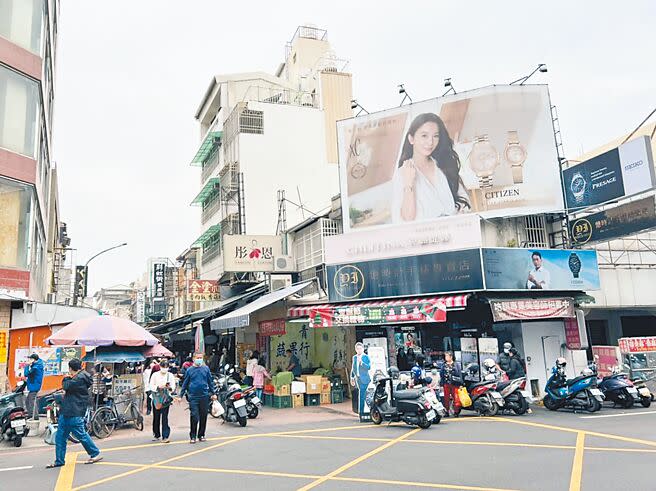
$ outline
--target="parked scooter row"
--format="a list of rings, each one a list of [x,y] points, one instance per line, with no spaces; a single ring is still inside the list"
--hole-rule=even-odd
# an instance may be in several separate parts
[[[211,405],[210,414],[216,418],[221,418],[227,422],[237,423],[242,427],[246,426],[249,415],[247,397],[241,388],[241,385],[233,377],[236,373],[235,367],[227,364],[221,369],[218,377],[214,378],[218,391],[218,398],[216,402]]]

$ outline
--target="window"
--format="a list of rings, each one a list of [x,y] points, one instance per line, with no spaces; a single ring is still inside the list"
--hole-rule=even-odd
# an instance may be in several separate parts
[[[0,35],[14,43],[38,55],[41,53],[41,43],[43,27],[43,0],[2,0],[0,3]]]
[[[29,260],[29,253],[31,212],[32,188],[7,179],[0,178],[0,266],[27,269]]]
[[[252,110],[248,109],[244,109],[239,116],[239,131],[242,133],[259,134],[263,134],[263,111]]]
[[[37,82],[9,69],[0,66],[0,146],[15,152],[34,158],[36,154],[36,146],[39,124],[39,88]]]

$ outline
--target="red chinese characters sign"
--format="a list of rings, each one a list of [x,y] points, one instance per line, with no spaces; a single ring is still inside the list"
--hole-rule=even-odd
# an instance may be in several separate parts
[[[376,325],[389,323],[416,322],[446,322],[446,305],[442,300],[419,303],[395,303],[375,305],[359,305],[352,306],[340,305],[309,309],[310,327],[329,327],[337,325]]]
[[[262,321],[258,322],[259,328],[259,334],[262,336],[286,335],[286,328],[285,323],[286,321],[283,317],[282,319],[278,319]]]
[[[656,351],[656,336],[652,336],[648,337],[620,338],[618,342],[621,353],[636,353]]]
[[[572,319],[568,318],[564,320],[564,324],[566,341],[566,345],[568,349],[573,350],[578,350],[582,348],[582,344],[580,332],[578,323],[576,318]]]
[[[554,299],[528,299],[506,300],[491,300],[490,304],[493,316],[495,322],[515,320],[526,320],[556,318],[571,318],[575,317],[573,300],[569,298],[558,298]]]
[[[220,293],[218,283],[216,280],[208,280],[196,279],[187,281],[187,301],[216,301],[220,299]]]
[[[621,364],[621,358],[618,347],[614,346],[592,346],[592,355],[598,357],[597,364],[597,368],[599,376],[607,376],[611,374],[613,367],[617,366]]]

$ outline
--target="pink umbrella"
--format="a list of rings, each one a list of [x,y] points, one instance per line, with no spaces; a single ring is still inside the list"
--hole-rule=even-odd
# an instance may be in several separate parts
[[[155,337],[139,325],[127,319],[110,316],[95,316],[72,322],[45,340],[52,345],[114,346],[154,346],[160,342]]]
[[[175,356],[172,352],[161,344],[157,344],[146,348],[142,353],[145,358],[151,357],[162,357],[171,358]]]

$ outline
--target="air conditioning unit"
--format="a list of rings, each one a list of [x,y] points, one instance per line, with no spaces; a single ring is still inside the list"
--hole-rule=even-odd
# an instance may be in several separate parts
[[[293,256],[287,255],[283,255],[274,257],[274,263],[273,272],[295,272],[296,268],[295,262]]]
[[[271,292],[285,288],[286,288],[292,285],[292,275],[288,274],[281,274],[279,275],[270,275],[270,290]]]

